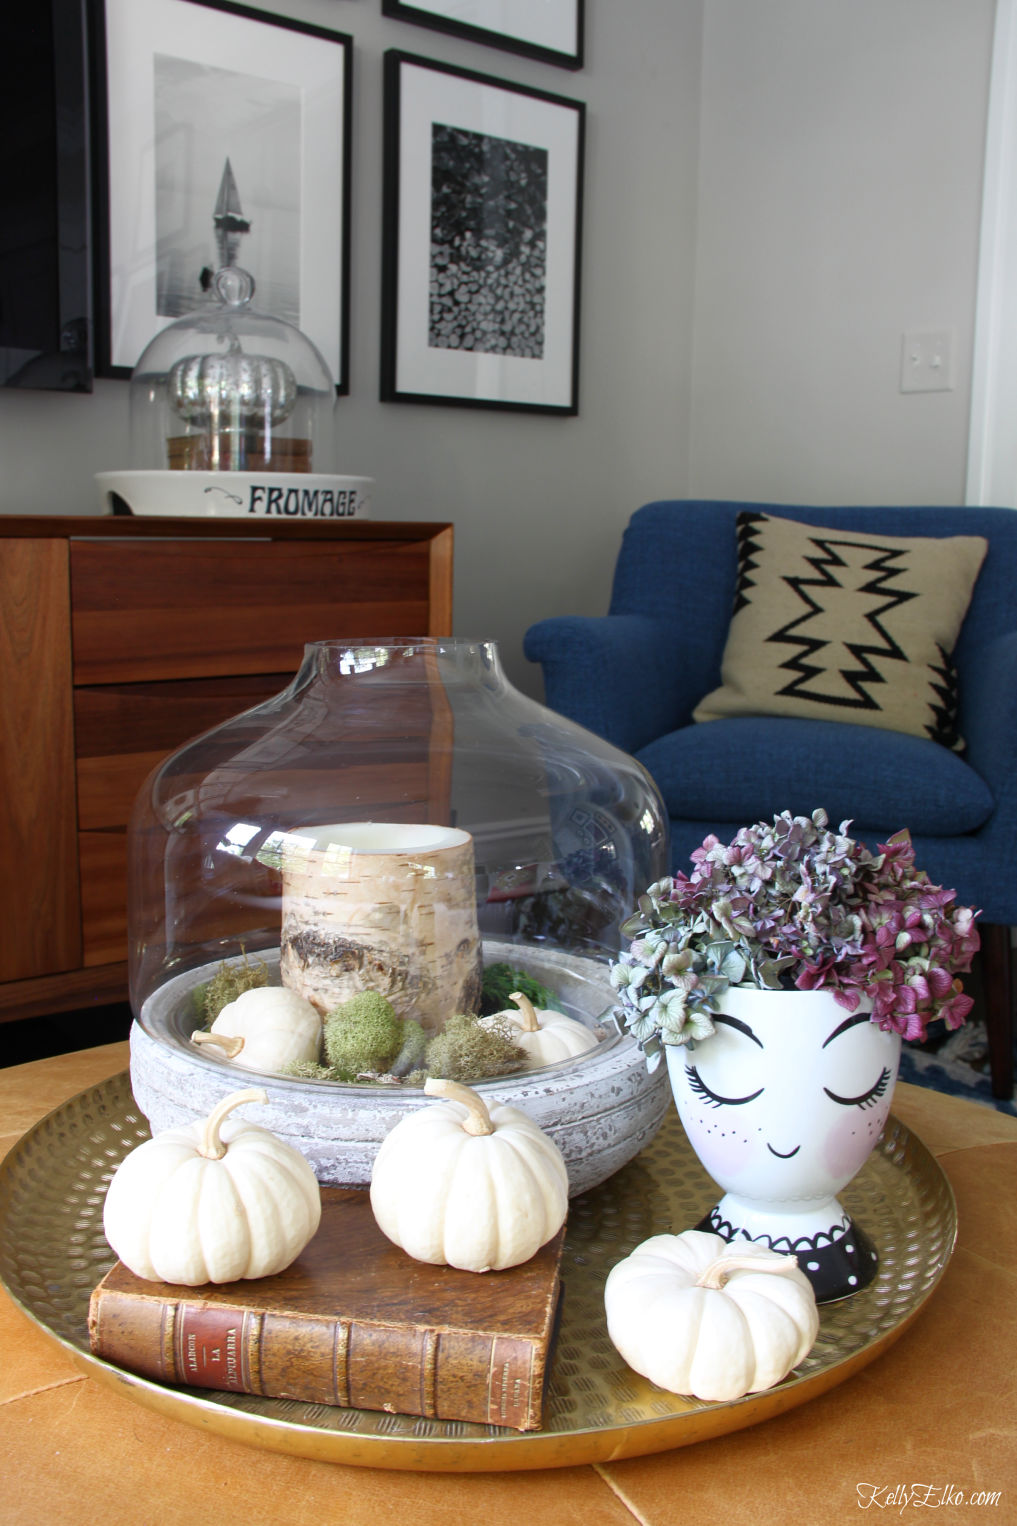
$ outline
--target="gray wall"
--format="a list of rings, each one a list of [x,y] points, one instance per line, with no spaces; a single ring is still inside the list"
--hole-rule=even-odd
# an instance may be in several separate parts
[[[701,148],[690,489],[695,495],[800,502],[964,502],[982,174],[994,6],[985,0],[707,0],[702,77]],[[902,333],[928,329],[953,331],[955,387],[948,392],[902,394],[899,389]]]
[[[376,517],[453,520],[457,529],[455,633],[498,639],[510,678],[537,694],[540,678],[520,654],[526,625],[546,614],[604,610],[618,538],[631,510],[650,497],[682,495],[872,501],[960,501],[963,493],[976,253],[993,3],[982,0],[587,0],[587,68],[574,74],[382,18],[377,0],[275,0],[267,8],[351,32],[355,40],[351,395],[339,403],[343,468],[377,478]],[[580,415],[574,419],[378,402],[382,53],[394,46],[587,101]],[[99,382],[90,397],[0,392],[0,513],[93,512],[92,472],[127,464],[126,382]],[[901,331],[922,326],[956,330],[957,384],[953,393],[901,397],[897,390]]]

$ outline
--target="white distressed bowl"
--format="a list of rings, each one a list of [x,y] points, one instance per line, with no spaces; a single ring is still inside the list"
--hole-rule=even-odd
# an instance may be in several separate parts
[[[604,964],[575,954],[484,940],[485,963],[507,960],[555,989],[572,1016],[607,1030],[605,1038],[585,1054],[538,1070],[476,1083],[480,1095],[519,1107],[553,1138],[564,1155],[572,1196],[599,1184],[634,1157],[654,1137],[671,1103],[665,1066],[650,1076],[636,1042],[607,1015],[615,997]],[[268,1104],[247,1106],[244,1117],[270,1129],[306,1155],[322,1185],[367,1187],[374,1158],[384,1136],[408,1113],[432,1104],[420,1088],[358,1086],[259,1074],[258,1083],[268,1092]],[[228,1092],[253,1084],[254,1072],[241,1071],[189,1043],[190,1033],[199,1025],[191,993],[216,971],[209,966],[175,977],[149,998],[132,1028],[130,1072],[134,1097],[154,1133],[202,1119]],[[263,956],[272,972],[274,956]]]

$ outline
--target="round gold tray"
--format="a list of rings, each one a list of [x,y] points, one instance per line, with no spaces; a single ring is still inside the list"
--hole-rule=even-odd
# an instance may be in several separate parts
[[[673,1110],[651,1145],[603,1184],[576,1198],[571,1205],[563,1262],[564,1312],[546,1398],[543,1430],[531,1432],[159,1385],[91,1356],[86,1327],[90,1292],[114,1260],[102,1231],[102,1208],[108,1179],[123,1156],[149,1134],[124,1073],[80,1094],[45,1117],[15,1146],[0,1169],[0,1278],[17,1304],[67,1350],[80,1369],[150,1409],[244,1443],[297,1456],[354,1465],[441,1472],[535,1469],[621,1459],[694,1443],[758,1423],[817,1397],[850,1377],[887,1349],[916,1316],[944,1272],[956,1237],[956,1209],[947,1179],[922,1142],[891,1115],[877,1148],[840,1201],[870,1234],[880,1254],[876,1281],[847,1300],[822,1307],[820,1337],[800,1367],[777,1387],[727,1403],[707,1403],[666,1393],[629,1370],[607,1340],[602,1288],[610,1268],[649,1235],[687,1230],[709,1209],[718,1192],[693,1155]]]

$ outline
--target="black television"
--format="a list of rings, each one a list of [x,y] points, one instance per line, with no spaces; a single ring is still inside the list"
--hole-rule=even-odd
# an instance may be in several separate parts
[[[86,0],[36,0],[36,4],[11,7],[5,16],[0,89],[0,386],[91,392],[93,388],[93,341],[89,175],[89,109]]]

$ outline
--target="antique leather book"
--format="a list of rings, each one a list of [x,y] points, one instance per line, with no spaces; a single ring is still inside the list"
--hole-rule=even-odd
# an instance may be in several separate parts
[[[310,1243],[288,1270],[273,1277],[191,1288],[140,1279],[118,1261],[92,1293],[88,1319],[92,1351],[99,1357],[159,1382],[237,1391],[347,1407],[479,1422],[525,1430],[539,1429],[560,1293],[560,1267],[564,1229],[529,1261],[509,1269],[478,1274],[414,1261],[378,1230],[366,1191],[323,1187],[321,1225]]]

